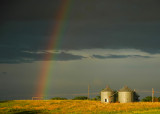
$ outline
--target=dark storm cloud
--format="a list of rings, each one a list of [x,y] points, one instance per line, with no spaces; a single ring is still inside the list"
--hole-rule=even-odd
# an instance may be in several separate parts
[[[160,47],[159,42],[160,44],[160,31],[159,33],[160,27],[160,23],[147,23],[125,24],[117,24],[104,27],[100,26],[102,25],[97,25],[96,27],[92,27],[92,25],[88,26],[77,25],[73,23],[70,23],[70,25],[63,37],[62,39],[63,43],[62,44],[61,49],[67,50],[74,49],[83,49],[104,48],[114,49],[127,48],[131,48],[138,49],[151,53],[159,53]],[[37,51],[46,50],[46,48],[49,42],[49,39],[51,39],[51,35],[53,31],[51,25],[54,25],[54,23],[49,21],[33,21],[29,22],[9,22],[3,26],[0,27],[0,47],[5,49],[5,47],[9,47],[13,49],[13,52],[17,47],[21,51]]]
[[[139,50],[154,54],[156,53],[160,53],[160,14],[159,16],[160,8],[159,6],[160,2],[159,0],[113,0],[86,0],[78,0],[74,1],[72,6],[70,6],[71,10],[68,14],[68,19],[66,24],[66,28],[63,28],[64,32],[62,39],[61,46],[60,50],[67,50],[92,49],[96,48],[107,49],[118,49],[127,48],[139,49]],[[61,3],[61,0],[28,0],[24,1],[20,0],[2,0],[0,4],[1,17],[0,28],[0,45],[1,61],[5,62],[9,61],[10,63],[26,61],[27,62],[33,61],[39,59],[35,55],[31,55],[31,60],[24,60],[24,57],[30,56],[25,52],[28,51],[35,53],[39,51],[43,51],[47,49],[46,48],[53,32],[53,28],[57,22],[55,19]],[[2,57],[6,55],[7,52],[10,59],[4,58]],[[12,59],[12,55],[14,55]]]
[[[160,28],[160,23],[154,22],[156,23],[139,23],[119,24],[114,24],[104,27],[100,25],[95,26],[97,27],[94,27],[91,25],[80,27],[83,25],[79,25],[79,27],[75,28],[72,32],[68,30],[68,34],[66,36],[64,40],[65,44],[63,45],[65,49],[66,48],[84,49],[101,48],[117,49],[122,48],[131,48],[138,49],[151,53],[159,53],[160,47],[160,38],[159,40],[160,34],[159,30]],[[73,45],[68,45],[71,43]],[[71,34],[71,37],[68,35]],[[73,34],[70,33],[74,32],[73,33]]]
[[[21,21],[36,20],[53,19],[55,16],[59,6],[62,0],[30,0],[1,0],[0,5],[1,16],[2,17],[0,20],[5,21],[13,20],[16,21]]]
[[[96,0],[75,0],[77,1],[71,0],[73,2],[73,6],[69,6],[73,9],[71,9],[71,17],[70,19],[74,21],[86,21],[101,20],[110,22],[131,21],[153,21],[158,20],[160,19],[159,12],[159,7],[160,1],[158,0],[129,0],[131,1],[125,0],[100,0],[102,1]],[[0,5],[2,18],[0,19],[7,20],[34,20],[51,19],[53,20],[56,15],[56,14],[59,9],[58,9],[63,0],[24,0],[1,0]]]
[[[11,21],[6,23],[2,26],[0,28],[0,47],[5,49],[6,47],[14,49],[13,50],[18,48],[21,51],[29,51],[36,50],[36,51],[40,50],[44,50],[47,46],[49,42],[49,39],[51,39],[51,36],[50,36],[53,30],[50,28],[52,24],[53,26],[54,24],[53,22],[41,21],[22,22]]]
[[[152,58],[150,56],[146,56],[136,55],[109,55],[105,56],[99,55],[92,55],[92,57],[100,59],[112,59],[125,58]]]

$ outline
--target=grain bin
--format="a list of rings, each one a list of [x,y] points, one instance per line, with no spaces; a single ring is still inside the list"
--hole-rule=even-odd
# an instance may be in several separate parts
[[[101,102],[103,103],[107,103],[114,102],[114,98],[113,95],[114,93],[112,89],[111,88],[110,89],[108,85],[106,88],[101,91]]]
[[[123,87],[123,88],[118,91],[118,100],[120,103],[124,103],[133,102],[133,90],[132,90],[126,86]]]

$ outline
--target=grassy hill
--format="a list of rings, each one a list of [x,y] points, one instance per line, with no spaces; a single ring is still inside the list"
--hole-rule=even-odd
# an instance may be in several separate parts
[[[126,114],[139,113],[152,114],[160,114],[160,103],[158,102],[154,103],[148,102],[130,103],[124,103],[126,104],[117,103],[103,104],[99,101],[80,100],[16,100],[12,101],[0,101],[0,113],[5,114],[14,114],[12,113],[21,114],[37,114],[46,113],[44,114],[51,113],[59,114],[66,113],[75,113],[92,113],[113,114],[117,113]]]

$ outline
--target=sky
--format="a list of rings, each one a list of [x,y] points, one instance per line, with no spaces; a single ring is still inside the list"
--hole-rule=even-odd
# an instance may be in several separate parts
[[[151,92],[145,93],[141,91],[151,91],[152,88],[160,92],[159,84],[160,78],[160,44],[160,6],[160,0],[76,0],[71,0],[72,5],[69,6],[70,10],[67,14],[67,19],[56,20],[57,14],[63,1],[61,0],[1,0],[0,3],[0,78],[0,99],[12,99],[31,98],[35,93],[43,64],[47,62],[52,65],[49,87],[49,92],[48,96],[61,96],[71,98],[76,94],[87,93],[88,85],[90,85],[90,93],[100,92],[107,84],[114,90],[118,90],[125,85],[129,86],[132,89],[136,89],[141,97],[151,95]],[[58,48],[47,48],[48,45],[53,33],[56,23],[62,23],[66,22],[61,40]],[[52,54],[56,56],[52,58],[44,59],[47,54]],[[157,97],[160,97],[157,92]]]

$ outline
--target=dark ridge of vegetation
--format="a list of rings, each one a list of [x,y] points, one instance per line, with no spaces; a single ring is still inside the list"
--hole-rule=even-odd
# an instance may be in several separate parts
[[[0,100],[0,103],[4,103],[12,101],[13,100]]]
[[[73,100],[87,100],[89,98],[85,96],[78,96],[72,99]]]
[[[152,102],[152,96],[148,96],[146,97],[141,100],[143,102]],[[154,102],[159,102],[160,101],[160,97],[156,98],[158,97],[155,97],[153,98]]]
[[[151,102],[152,100],[152,96],[148,96],[144,98],[140,101],[145,102]]]
[[[35,114],[42,113],[42,112],[38,110],[35,110],[31,111],[25,111],[14,113],[15,114]]]
[[[55,98],[51,98],[51,100],[67,100],[67,98],[59,97],[53,97]]]
[[[95,100],[100,101],[101,100],[101,96],[97,96],[93,98],[90,100]]]

